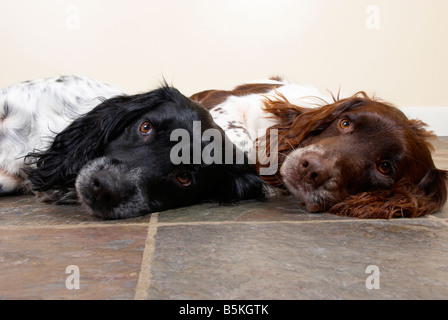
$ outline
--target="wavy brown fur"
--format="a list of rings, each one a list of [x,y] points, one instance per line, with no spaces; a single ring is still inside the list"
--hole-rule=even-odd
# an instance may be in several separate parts
[[[279,165],[281,166],[290,153],[309,144],[309,139],[313,140],[313,143],[319,140],[319,135],[343,113],[347,113],[354,109],[367,106],[372,109],[376,108],[378,103],[378,114],[386,112],[388,117],[404,128],[405,145],[404,149],[411,153],[409,162],[418,170],[411,168],[401,168],[404,172],[403,177],[389,189],[369,190],[350,195],[331,207],[328,211],[334,214],[364,218],[416,217],[436,212],[443,206],[447,198],[447,171],[436,169],[432,161],[430,154],[433,148],[429,140],[435,137],[431,132],[425,130],[425,124],[419,120],[409,120],[396,108],[388,104],[370,99],[365,92],[359,92],[352,97],[340,100],[334,97],[334,103],[315,108],[305,108],[291,104],[283,95],[278,94],[278,98],[266,98],[264,104],[264,110],[278,120],[278,124],[270,128],[278,130],[279,140],[278,150],[279,154]],[[275,176],[263,176],[263,180],[276,187],[285,188],[282,175],[278,172]],[[418,172],[423,166],[427,166],[426,173]],[[261,164],[257,164],[258,170]]]

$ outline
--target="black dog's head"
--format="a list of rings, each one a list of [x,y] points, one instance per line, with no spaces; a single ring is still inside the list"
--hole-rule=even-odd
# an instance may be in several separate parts
[[[166,86],[148,93],[131,96],[121,96],[107,100],[85,115],[75,121],[57,136],[48,151],[29,155],[36,160],[37,168],[29,171],[29,179],[35,191],[45,191],[53,201],[64,202],[77,196],[82,205],[92,214],[105,219],[127,218],[206,201],[215,201],[223,203],[264,197],[264,184],[245,157],[241,163],[236,161],[236,150],[205,108],[189,99],[172,87]]]

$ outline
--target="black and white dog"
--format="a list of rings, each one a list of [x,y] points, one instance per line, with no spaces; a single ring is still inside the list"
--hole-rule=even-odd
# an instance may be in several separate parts
[[[9,193],[18,189],[44,192],[49,200],[61,203],[71,203],[79,200],[89,213],[104,219],[128,218],[149,213],[206,201],[229,203],[245,199],[263,199],[265,185],[245,159],[241,162],[236,161],[236,148],[228,139],[223,131],[213,120],[209,112],[201,105],[187,98],[174,88],[166,85],[147,93],[128,96],[107,85],[78,76],[69,76],[25,83],[3,90],[1,99],[4,111],[0,131],[0,185],[2,193]],[[190,160],[198,149],[204,152],[213,142],[215,147],[212,151],[213,162],[195,159],[174,164],[172,151],[179,141],[171,137],[174,130],[183,130],[188,138],[188,145],[183,141],[182,151],[192,150]],[[230,145],[234,161],[229,162],[222,159],[229,154],[221,151]],[[204,133],[211,130],[219,133],[220,139],[204,138]],[[93,108],[96,97],[109,98]],[[23,96],[19,103],[12,104],[10,96],[16,97]],[[200,124],[199,142],[193,130]],[[17,141],[25,141],[20,148],[16,147]],[[43,151],[32,152],[24,158],[32,149],[43,149]],[[46,147],[43,137],[52,143]],[[31,89],[39,84],[40,90]],[[28,137],[34,138],[27,142]]]
[[[109,85],[83,77],[75,75],[46,79],[41,79],[20,83],[0,91],[0,195],[14,193],[20,190],[27,191],[28,186],[26,176],[23,170],[25,168],[24,157],[34,150],[44,150],[50,146],[55,136],[77,118],[91,110],[105,99],[118,95],[123,95],[122,91]]]

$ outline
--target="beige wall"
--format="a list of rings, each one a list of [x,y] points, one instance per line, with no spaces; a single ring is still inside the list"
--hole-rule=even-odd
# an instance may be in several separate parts
[[[179,0],[0,0],[0,88],[25,80],[74,73],[81,74],[116,85],[132,94],[156,87],[163,77],[186,94],[215,87],[222,88],[245,81],[279,74],[295,82],[315,84],[321,89],[341,90],[347,93],[364,90],[402,106],[448,106],[448,0]]]

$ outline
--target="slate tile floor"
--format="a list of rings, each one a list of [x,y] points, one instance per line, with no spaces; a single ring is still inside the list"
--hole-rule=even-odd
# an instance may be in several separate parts
[[[246,202],[236,206],[223,206],[205,204],[158,213],[133,219],[117,221],[100,221],[88,216],[79,206],[55,206],[41,203],[29,196],[0,198],[0,299],[448,299],[448,206],[435,215],[415,219],[367,220],[339,217],[327,214],[309,214],[291,197],[280,196],[265,203]],[[448,169],[448,137],[442,137],[436,144],[434,159],[439,168]],[[373,274],[365,272],[368,265],[377,266],[380,289],[366,289],[366,279]],[[66,273],[67,266],[76,266],[79,271],[79,289],[67,290],[66,281],[70,284],[74,274],[71,269]]]

